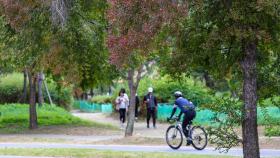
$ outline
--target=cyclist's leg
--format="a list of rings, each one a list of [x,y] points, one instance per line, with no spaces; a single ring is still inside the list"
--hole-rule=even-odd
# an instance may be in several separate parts
[[[196,114],[194,110],[189,110],[184,114],[183,123],[182,121],[182,126],[183,132],[187,139],[189,132],[186,127],[187,127],[188,123],[189,125],[190,123],[194,118]]]
[[[188,132],[186,128],[188,124],[187,112],[186,114],[185,112],[183,119],[182,126],[183,132],[186,138],[188,137]]]

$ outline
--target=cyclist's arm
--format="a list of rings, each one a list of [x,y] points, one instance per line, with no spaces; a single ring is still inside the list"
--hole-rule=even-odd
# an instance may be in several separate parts
[[[174,104],[172,112],[170,118],[172,118],[175,113],[177,109],[177,105],[175,104]]]
[[[183,113],[181,110],[180,113],[178,116],[179,120],[181,119],[181,116]]]

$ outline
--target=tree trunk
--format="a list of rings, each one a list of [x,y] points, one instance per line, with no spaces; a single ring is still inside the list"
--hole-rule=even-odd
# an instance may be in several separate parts
[[[142,76],[141,76],[143,71],[144,65],[141,65],[138,70],[137,72],[137,76],[134,82],[134,78],[135,70],[133,69],[129,70],[128,73],[128,78],[127,78],[130,91],[130,99],[129,104],[128,117],[128,121],[125,133],[126,138],[128,136],[132,136],[133,134],[134,125],[135,117],[135,102],[136,94],[140,80]]]
[[[83,100],[88,100],[88,93],[85,91],[84,91],[82,96]]]
[[[130,100],[129,104],[130,104],[128,111],[128,119],[127,119],[128,121],[125,133],[126,138],[128,136],[132,136],[133,134],[134,125],[135,115],[135,98],[136,90],[137,88],[133,86],[133,88],[130,88]]]
[[[42,105],[44,102],[43,94],[42,87],[43,82],[44,78],[43,74],[41,71],[38,75],[38,100],[39,106],[43,106]]]
[[[108,91],[109,95],[113,94],[112,93],[112,89],[110,85]]]
[[[24,76],[23,87],[23,93],[20,100],[21,103],[27,103],[27,74],[28,76],[26,68],[23,72]]]
[[[94,94],[93,89],[92,87],[90,90],[90,95],[92,98]]]
[[[130,97],[129,104],[128,117],[127,128],[126,126],[125,136],[132,136],[134,127],[135,108],[135,96],[137,88],[137,87],[134,86],[134,82],[133,80],[134,74],[134,70],[130,70],[128,73],[128,83],[130,91]]]
[[[214,83],[212,79],[210,77],[207,71],[203,72],[203,77],[205,81],[207,87],[212,88],[210,89],[214,88]]]
[[[243,113],[242,127],[243,141],[243,150],[244,158],[259,158],[260,156],[258,139],[257,122],[257,85],[256,62],[256,50],[257,52],[256,43],[254,42],[250,42],[245,44],[243,49],[244,53],[244,56],[240,64],[243,72],[243,98],[244,102]]]
[[[36,104],[36,91],[37,79],[36,75],[33,74],[29,72],[28,74],[30,91],[30,96],[29,105],[30,103],[29,110],[29,128],[32,129],[36,129],[38,127],[37,122]]]

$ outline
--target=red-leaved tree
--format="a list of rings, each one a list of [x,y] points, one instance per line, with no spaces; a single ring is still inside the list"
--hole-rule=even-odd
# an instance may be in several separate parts
[[[186,1],[172,0],[108,0],[110,6],[107,13],[109,24],[109,31],[107,43],[110,53],[110,59],[111,63],[117,66],[121,71],[126,72],[130,93],[130,102],[128,120],[125,136],[132,136],[133,132],[135,111],[135,96],[139,82],[143,74],[145,68],[145,64],[154,59],[151,56],[155,46],[154,42],[156,37],[163,27],[167,26],[172,28],[176,27],[176,21],[180,18],[187,15],[188,11],[188,6]]]

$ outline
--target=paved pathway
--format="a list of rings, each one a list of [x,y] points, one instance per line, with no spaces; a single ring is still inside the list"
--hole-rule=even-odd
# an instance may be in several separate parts
[[[238,156],[242,157],[243,156],[242,149],[238,148],[234,148],[232,149],[227,153],[218,153],[220,152],[214,150],[214,148],[207,148],[201,151],[195,150],[194,148],[190,147],[183,147],[178,150],[173,150],[167,146],[147,146],[125,145],[96,145],[74,144],[67,144],[47,143],[43,143],[45,144],[39,143],[0,143],[0,148],[69,148],[90,149],[104,150],[123,151],[127,151],[148,152],[155,152],[176,153],[192,154],[209,155],[223,155],[234,156]],[[261,157],[278,157],[280,158],[280,150],[266,149],[261,149]]]

